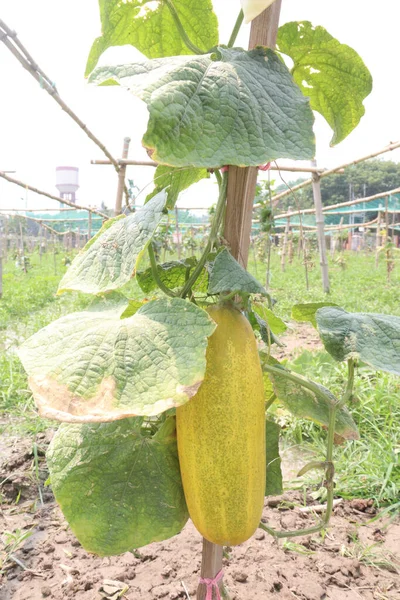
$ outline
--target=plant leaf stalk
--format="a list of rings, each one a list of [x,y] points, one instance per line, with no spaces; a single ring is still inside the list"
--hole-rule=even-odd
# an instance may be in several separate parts
[[[175,297],[178,295],[173,292],[170,288],[166,286],[159,276],[156,260],[152,243],[150,243],[148,247],[148,252],[150,260],[152,275],[158,287],[167,295],[171,297]]]
[[[331,516],[333,507],[334,483],[333,479],[334,475],[334,466],[332,461],[333,453],[333,446],[337,408],[337,406],[330,406],[329,415],[328,436],[326,458],[326,469],[325,473],[326,477],[324,484],[327,490],[327,497],[326,510],[322,518],[318,524],[309,528],[289,531],[280,531],[270,527],[260,521],[259,527],[270,535],[276,538],[289,538],[307,535],[318,532],[327,527]]]
[[[183,26],[178,13],[176,10],[172,0],[164,0],[170,12],[176,26],[180,35],[182,40],[189,50],[191,50],[194,54],[201,55],[207,53],[202,50],[191,41],[186,32]]]
[[[207,244],[199,260],[197,265],[192,274],[182,289],[180,294],[181,298],[185,298],[198,278],[207,260],[207,258],[216,240],[224,212],[226,199],[228,172],[225,172],[222,177],[222,181],[219,188],[219,196],[209,237]]]
[[[227,45],[229,46],[227,47],[233,47],[240,29],[243,22],[244,16],[243,10],[240,10],[239,14],[236,21],[229,40]]]
[[[341,399],[336,404],[332,404],[331,398],[325,395],[322,390],[312,382],[306,381],[286,371],[272,367],[268,365],[263,365],[263,369],[269,372],[283,375],[292,381],[296,382],[312,391],[320,396],[325,396],[329,403],[329,416],[326,459],[324,463],[320,462],[311,463],[299,472],[303,474],[312,468],[320,468],[325,465],[325,480],[324,485],[327,490],[327,495],[326,510],[320,522],[311,528],[289,531],[278,531],[261,522],[259,527],[275,538],[288,538],[306,535],[318,532],[325,528],[329,523],[333,508],[334,486],[334,474],[335,472],[333,460],[334,436],[337,411],[341,407],[351,398],[353,391],[355,368],[355,361],[352,359],[348,359],[348,375],[346,388]]]
[[[317,384],[311,381],[301,377],[285,369],[271,366],[267,364],[263,364],[263,370],[267,371],[273,375],[278,375],[284,377],[289,380],[309,390],[319,397],[328,402],[328,404],[333,406],[332,401],[332,397],[328,396]]]

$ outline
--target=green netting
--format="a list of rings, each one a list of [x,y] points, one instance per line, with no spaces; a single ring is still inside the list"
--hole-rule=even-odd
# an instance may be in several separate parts
[[[42,213],[34,211],[26,211],[26,216],[39,220],[48,225],[56,231],[62,233],[70,231],[84,235],[88,233],[89,225],[89,219],[88,212],[84,210],[72,210],[50,213]],[[103,217],[92,213],[91,222],[91,231],[93,236],[101,228],[103,221]]]

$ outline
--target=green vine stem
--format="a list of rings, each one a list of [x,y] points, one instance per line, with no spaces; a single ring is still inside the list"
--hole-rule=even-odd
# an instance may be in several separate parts
[[[309,380],[303,378],[285,369],[271,366],[263,363],[263,370],[264,370],[272,374],[278,375],[284,377],[293,382],[309,390],[319,397],[326,401],[331,406],[333,406],[332,402],[332,398],[325,393],[317,384]]]
[[[274,394],[266,401],[265,406],[265,411],[267,412],[269,408],[270,408],[277,398],[278,397]]]
[[[240,10],[240,11],[233,29],[230,38],[228,42],[228,47],[233,47],[240,29],[243,22],[244,16],[243,10]]]
[[[173,19],[178,30],[182,40],[189,50],[195,53],[193,54],[201,55],[207,53],[202,50],[193,43],[188,36],[183,26],[179,16],[172,1],[173,0],[164,0],[170,12]]]
[[[178,295],[165,285],[159,276],[158,271],[157,264],[152,243],[150,243],[148,247],[148,252],[150,260],[152,275],[158,287],[167,295],[171,297],[175,297]]]
[[[348,376],[346,389],[338,405],[339,408],[344,405],[351,399],[353,392],[354,381],[355,371],[355,361],[351,358],[347,360],[348,368]]]
[[[318,532],[327,527],[333,510],[334,482],[334,466],[332,461],[333,455],[333,447],[337,409],[337,405],[330,407],[329,414],[328,435],[326,457],[326,469],[325,473],[326,477],[324,484],[327,490],[327,497],[326,510],[323,517],[318,524],[309,528],[289,531],[282,531],[276,530],[260,522],[259,527],[270,535],[276,538],[289,538],[307,535]]]
[[[215,241],[217,237],[225,207],[228,176],[228,172],[224,172],[219,191],[219,196],[214,217],[212,224],[209,238],[206,246],[198,262],[198,263],[191,276],[185,284],[180,294],[181,298],[185,298],[200,275]]]

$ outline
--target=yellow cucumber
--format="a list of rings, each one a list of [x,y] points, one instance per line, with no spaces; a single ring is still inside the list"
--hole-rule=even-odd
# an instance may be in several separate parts
[[[263,378],[255,339],[251,326],[243,314],[230,305],[216,305],[207,310],[218,327],[209,340],[206,356],[207,363],[204,381],[195,396],[186,404],[176,409],[178,451],[184,491],[190,516],[198,531],[209,541],[221,545],[233,545],[241,543],[251,537],[259,524],[264,503],[266,464],[265,443],[265,408]]]

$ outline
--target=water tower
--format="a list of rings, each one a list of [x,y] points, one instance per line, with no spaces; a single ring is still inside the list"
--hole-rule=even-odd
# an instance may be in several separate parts
[[[79,188],[79,170],[77,167],[65,166],[56,167],[56,186],[59,192],[61,198],[68,200],[74,203],[76,202],[76,193]]]

